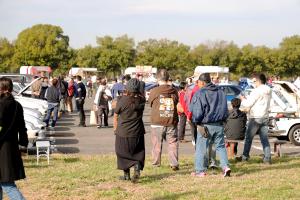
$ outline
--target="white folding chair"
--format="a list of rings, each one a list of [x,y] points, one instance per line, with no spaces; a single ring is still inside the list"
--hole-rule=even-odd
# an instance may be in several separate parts
[[[39,158],[43,156],[46,157],[47,157],[48,163],[49,166],[50,158],[50,141],[47,141],[43,140],[41,141],[36,141],[36,145],[37,159],[37,164],[39,164]]]

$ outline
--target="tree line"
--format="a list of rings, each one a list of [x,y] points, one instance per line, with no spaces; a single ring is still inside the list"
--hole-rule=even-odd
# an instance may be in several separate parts
[[[300,73],[300,35],[295,35],[283,38],[278,47],[272,48],[265,46],[256,46],[249,44],[240,47],[233,42],[221,41],[208,42],[200,44],[194,47],[189,46],[180,42],[166,39],[148,39],[135,44],[134,39],[125,35],[115,38],[110,36],[96,37],[97,46],[86,45],[85,47],[78,49],[71,48],[69,45],[69,37],[65,35],[61,27],[47,24],[37,24],[20,32],[16,40],[11,42],[5,38],[0,38],[0,72],[18,72],[20,66],[24,65],[31,66],[50,66],[54,69],[56,74],[66,73],[72,67],[95,67],[107,74],[114,75],[121,74],[123,70],[130,66],[143,65],[149,65],[160,68],[165,68],[169,70],[171,74],[182,78],[193,74],[194,66],[203,65],[207,65],[226,66],[230,68],[230,72],[237,76],[248,76],[255,72],[263,72],[272,75],[287,77],[297,77]]]

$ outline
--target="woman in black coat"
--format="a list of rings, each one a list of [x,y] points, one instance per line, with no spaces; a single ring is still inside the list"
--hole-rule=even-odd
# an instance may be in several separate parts
[[[145,149],[144,138],[145,130],[142,118],[145,105],[145,99],[139,92],[139,81],[135,78],[128,81],[125,94],[118,99],[117,104],[115,110],[115,115],[118,119],[117,122],[117,126],[115,131],[116,135],[115,147],[117,158],[117,168],[124,171],[124,176],[121,177],[122,180],[130,180],[130,168],[133,167],[134,169],[134,174],[132,179],[133,183],[137,181],[140,175],[140,170],[143,170],[144,166],[145,156]]]
[[[25,177],[25,173],[20,151],[19,150],[19,145],[27,147],[28,143],[27,130],[25,124],[22,106],[15,100],[11,93],[13,88],[12,80],[4,77],[0,79],[0,187],[0,199],[2,199],[2,190],[6,193],[10,199],[24,199],[24,198],[16,186],[14,181],[26,178]]]

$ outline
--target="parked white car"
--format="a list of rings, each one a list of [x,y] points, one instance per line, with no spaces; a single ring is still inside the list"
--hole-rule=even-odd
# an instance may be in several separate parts
[[[300,90],[292,83],[285,81],[274,81],[272,90],[273,90],[272,98],[277,103],[277,110],[275,110],[276,106],[275,105],[271,107],[271,114],[272,118],[271,119],[269,128],[271,133],[278,133],[278,135],[287,137],[287,139],[295,145],[300,147],[300,121],[299,110]],[[278,109],[281,108],[281,110]]]
[[[46,124],[46,123],[43,122],[42,119],[40,119],[26,113],[24,113],[24,117],[25,121],[31,122],[34,126],[40,129],[41,129],[45,128]]]
[[[24,113],[28,114],[29,115],[33,116],[40,119],[44,119],[44,115],[42,115],[42,113],[35,109],[26,107],[23,107]]]
[[[20,83],[15,82],[14,85],[14,92],[16,95],[14,96],[16,100],[17,101],[22,105],[24,112],[24,117],[26,125],[28,135],[30,135],[31,139],[38,135],[45,127],[46,124],[43,122],[44,116],[47,110],[47,106],[48,106],[46,101],[38,99],[30,98],[30,91],[28,94],[28,90],[35,81],[40,80],[38,79],[37,79],[32,82],[26,86],[25,86]]]
[[[15,100],[17,101],[24,107],[35,109],[42,113],[42,115],[43,113],[44,115],[47,110],[47,102],[43,100],[35,99],[26,97],[16,96],[15,95]]]
[[[39,134],[39,133],[41,130],[37,128],[33,125],[33,123],[26,121],[25,122],[27,130],[27,132],[29,143],[31,143],[31,145],[34,143]]]
[[[284,116],[280,117],[271,118],[270,122],[269,131],[269,132],[279,136],[283,136],[287,137],[287,139],[295,145],[298,146],[300,146],[300,118],[296,118],[292,116],[288,116],[282,115]]]
[[[32,108],[37,110],[41,112],[43,115],[47,110],[47,106],[48,108],[47,102],[44,100],[27,97],[30,95],[26,94],[26,92],[31,86],[32,84],[41,79],[42,78],[37,78],[39,79],[36,79],[29,84],[24,87],[23,89],[19,91],[17,95],[15,95],[15,99],[24,107]]]

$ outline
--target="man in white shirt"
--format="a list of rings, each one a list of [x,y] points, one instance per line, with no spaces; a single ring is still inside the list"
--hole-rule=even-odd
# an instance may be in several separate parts
[[[243,161],[247,161],[249,158],[249,154],[254,136],[258,133],[263,147],[264,155],[263,162],[266,164],[271,164],[271,153],[270,146],[268,138],[268,130],[269,112],[271,97],[272,92],[270,87],[265,84],[267,80],[265,74],[258,74],[253,77],[253,81],[255,88],[251,93],[249,97],[245,98],[246,97],[241,97],[242,101],[242,107],[246,108],[249,112],[249,118],[248,125],[245,137],[245,144],[243,153],[242,158]]]

